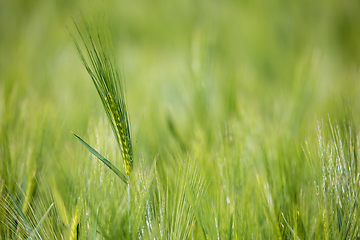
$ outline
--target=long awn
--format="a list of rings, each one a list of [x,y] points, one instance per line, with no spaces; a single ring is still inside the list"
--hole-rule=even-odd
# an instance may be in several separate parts
[[[133,167],[133,152],[131,140],[129,115],[127,111],[126,102],[124,91],[124,83],[119,71],[116,59],[109,29],[105,17],[99,16],[91,21],[86,20],[84,16],[80,14],[79,21],[74,21],[76,29],[82,44],[82,48],[76,37],[70,32],[82,62],[91,78],[96,88],[116,139],[121,151],[124,163],[125,173],[129,176]],[[127,178],[110,162],[103,157],[89,145],[78,136],[74,134],[86,148],[104,163],[112,170],[126,183],[128,183]]]

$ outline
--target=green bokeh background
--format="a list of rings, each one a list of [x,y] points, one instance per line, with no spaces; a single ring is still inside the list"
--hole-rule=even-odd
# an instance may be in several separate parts
[[[116,52],[126,84],[126,93],[135,153],[134,168],[140,170],[139,158],[149,167],[158,153],[159,172],[172,174],[177,157],[186,153],[197,156],[199,167],[210,181],[208,193],[215,196],[221,187],[217,180],[225,180],[214,170],[219,155],[225,154],[233,138],[237,142],[232,159],[243,158],[251,173],[241,184],[265,178],[271,179],[263,168],[263,150],[276,159],[289,161],[290,169],[304,166],[287,155],[298,156],[306,140],[316,144],[316,121],[330,121],[356,126],[360,125],[360,2],[355,0],[251,1],[193,1],[187,0],[157,1],[35,1],[1,0],[0,5],[0,107],[2,183],[14,192],[34,172],[53,189],[55,185],[62,196],[78,192],[82,185],[78,159],[87,156],[83,148],[71,134],[72,130],[90,142],[114,140],[97,128],[107,129],[105,115],[95,89],[80,60],[69,33],[79,12],[87,14],[95,10],[103,12],[109,17]],[[73,204],[69,197],[62,197],[69,210]],[[281,200],[282,213],[292,208],[282,208],[290,199]],[[278,156],[271,149],[288,149]],[[121,159],[112,159],[122,171]],[[231,174],[230,181],[242,172]],[[273,168],[275,175],[284,173]],[[296,176],[307,178],[307,173]],[[245,229],[256,231],[251,226]]]
[[[346,108],[357,114],[359,107],[358,65],[360,52],[359,39],[359,3],[355,1],[301,1],[297,2],[277,1],[156,1],[152,2],[144,1],[129,2],[123,1],[91,2],[85,1],[1,1],[1,83],[2,101],[10,104],[2,104],[2,115],[8,115],[12,122],[28,117],[29,112],[35,112],[46,106],[51,116],[64,126],[64,133],[70,129],[85,131],[89,117],[97,115],[102,111],[94,90],[78,58],[67,29],[72,26],[72,17],[76,17],[79,11],[88,12],[90,8],[103,10],[111,19],[116,47],[126,81],[129,109],[135,126],[145,108],[143,124],[143,133],[157,129],[151,135],[162,135],[161,119],[169,112],[180,124],[189,125],[193,116],[186,110],[195,108],[190,96],[193,91],[204,91],[204,112],[222,111],[213,109],[222,108],[217,91],[223,87],[230,97],[228,105],[229,111],[243,112],[247,109],[252,109],[275,124],[288,125],[295,130],[313,122],[315,114],[320,118],[331,114],[333,118],[342,117]]]

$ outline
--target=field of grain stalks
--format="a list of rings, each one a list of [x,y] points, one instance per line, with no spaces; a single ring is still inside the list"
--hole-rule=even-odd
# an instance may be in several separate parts
[[[360,233],[360,3],[354,0],[252,1],[193,1],[185,0],[163,1],[113,1],[4,0],[0,2],[0,239],[359,239]],[[80,16],[90,16],[95,12],[106,15],[114,47],[112,53],[117,59],[117,68],[123,82],[132,146],[132,171],[125,171],[119,141],[101,98],[82,62],[73,40],[74,24]],[[71,132],[79,136],[123,174],[130,172],[128,184],[91,153]]]

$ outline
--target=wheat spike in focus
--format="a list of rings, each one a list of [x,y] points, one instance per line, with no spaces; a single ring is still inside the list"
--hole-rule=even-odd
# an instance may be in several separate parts
[[[122,108],[118,109],[113,97],[108,93],[106,98],[105,98],[108,105],[110,109],[111,115],[111,122],[116,125],[115,126],[115,134],[119,140],[120,144],[119,145],[121,149],[122,155],[124,162],[124,168],[127,175],[129,175],[132,170],[133,161],[132,158],[133,153],[132,152],[132,148],[128,122],[128,121],[123,120],[125,119],[121,109]]]
[[[124,163],[124,168],[127,175],[131,173],[133,165],[133,154],[131,141],[129,117],[127,111],[123,85],[123,80],[120,76],[108,27],[104,16],[100,15],[87,21],[83,15],[80,15],[80,21],[74,21],[76,29],[83,45],[82,49],[73,34],[71,34],[81,59],[96,88],[101,100],[116,139],[121,150]]]

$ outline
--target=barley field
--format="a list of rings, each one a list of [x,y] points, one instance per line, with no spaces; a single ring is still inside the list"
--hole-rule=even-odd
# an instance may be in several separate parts
[[[360,2],[355,0],[240,1],[230,0],[116,1],[2,0],[0,4],[0,239],[293,239],[360,239]]]

